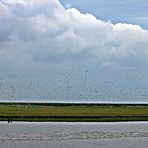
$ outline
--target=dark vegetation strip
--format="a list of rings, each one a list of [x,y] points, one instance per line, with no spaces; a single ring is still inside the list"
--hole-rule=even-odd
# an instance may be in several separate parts
[[[142,118],[138,117],[140,118],[12,118],[12,121],[21,121],[25,122],[23,121],[30,122],[120,122],[135,121],[148,121],[148,118]],[[8,118],[0,118],[0,121],[8,121]]]
[[[133,103],[135,104],[129,103],[118,103],[120,104],[116,103],[39,103],[41,102],[37,103],[32,103],[28,102],[30,103],[24,102],[0,102],[0,105],[29,105],[33,106],[31,105],[48,106],[107,106],[120,107],[124,107],[139,106],[137,107],[142,106],[148,106],[148,104],[137,104]]]
[[[83,118],[148,118],[148,116],[0,116],[0,118],[44,118],[42,119],[49,118],[68,118],[66,119],[73,118],[77,118],[75,119],[80,118],[80,119]]]

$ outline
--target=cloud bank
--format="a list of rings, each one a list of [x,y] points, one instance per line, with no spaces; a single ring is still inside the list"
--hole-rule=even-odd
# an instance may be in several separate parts
[[[143,29],[137,25],[121,23],[115,24],[108,22],[101,21],[91,14],[83,14],[78,10],[74,8],[64,8],[61,3],[57,0],[0,0],[0,69],[6,71],[23,71],[34,70],[42,71],[50,69],[50,65],[56,65],[72,61],[94,61],[100,65],[117,65],[121,67],[126,66],[147,66],[148,60],[148,31]]]

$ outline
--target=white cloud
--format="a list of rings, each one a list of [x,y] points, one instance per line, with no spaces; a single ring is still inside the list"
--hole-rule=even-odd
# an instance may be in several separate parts
[[[24,69],[21,67],[27,66],[26,71],[29,69],[33,69],[44,70],[49,68],[49,65],[53,65],[53,62],[57,63],[71,60],[73,61],[86,59],[88,60],[96,60],[97,64],[106,65],[105,63],[113,63],[121,66],[125,66],[146,65],[148,61],[148,31],[143,29],[139,25],[125,24],[119,23],[114,25],[110,22],[104,22],[100,20],[96,19],[96,17],[90,14],[83,14],[75,8],[71,8],[65,9],[58,0],[0,0],[0,68],[13,69],[17,71]]]

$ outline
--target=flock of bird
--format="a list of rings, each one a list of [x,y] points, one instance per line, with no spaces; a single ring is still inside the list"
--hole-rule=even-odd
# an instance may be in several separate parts
[[[108,102],[116,102],[121,101],[119,102],[130,101],[147,101],[148,94],[148,90],[147,86],[148,82],[148,78],[146,73],[132,72],[124,72],[111,71],[107,70],[102,72],[98,67],[91,69],[83,69],[75,68],[68,70],[62,72],[50,73],[45,76],[33,77],[0,77],[0,101],[18,101],[22,100],[31,101],[47,101],[51,102],[55,101],[80,102],[103,102],[101,101]]]

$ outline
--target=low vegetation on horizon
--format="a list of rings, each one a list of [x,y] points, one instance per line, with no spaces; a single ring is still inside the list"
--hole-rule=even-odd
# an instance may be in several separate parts
[[[52,103],[54,104],[42,103],[0,103],[0,120],[3,121],[7,121],[9,117],[13,117],[13,121],[147,121],[148,119],[148,105],[128,104],[64,104],[66,105],[58,103],[60,104]]]

